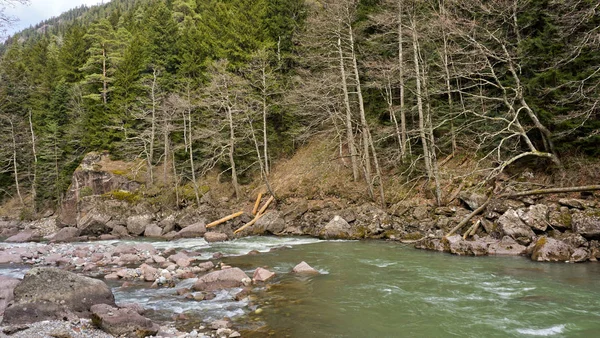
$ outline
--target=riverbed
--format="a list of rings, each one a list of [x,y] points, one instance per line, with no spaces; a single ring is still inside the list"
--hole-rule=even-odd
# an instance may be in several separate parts
[[[444,337],[449,336],[472,337],[594,337],[600,332],[600,264],[535,263],[524,257],[460,257],[447,254],[419,250],[396,243],[376,241],[322,241],[306,238],[253,237],[210,245],[201,239],[152,243],[158,248],[183,248],[201,253],[200,257],[208,259],[216,251],[226,255],[220,260],[229,265],[239,267],[250,275],[258,267],[265,267],[277,273],[275,279],[255,290],[256,296],[238,303],[232,299],[239,289],[218,292],[215,300],[195,302],[176,295],[173,289],[149,289],[143,283],[124,288],[116,284],[112,285],[118,303],[136,302],[150,310],[149,317],[155,320],[168,321],[179,314],[194,320],[206,321],[228,317],[241,329],[244,337],[263,337],[269,334],[275,337]],[[299,261],[305,261],[319,271],[319,275],[301,276],[288,273]],[[16,266],[3,266],[0,273],[17,276],[27,269]],[[181,282],[178,288],[191,285],[194,279]],[[251,250],[258,250],[259,254],[243,255]]]

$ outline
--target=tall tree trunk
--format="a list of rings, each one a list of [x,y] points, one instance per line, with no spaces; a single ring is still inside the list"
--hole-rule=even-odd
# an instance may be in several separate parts
[[[369,148],[369,144],[370,130],[366,118],[360,78],[357,59],[355,51],[353,30],[351,25],[348,24],[352,63],[356,89],[358,100],[360,118],[361,122],[363,150],[365,177],[372,199],[374,196],[372,189],[373,182],[372,181],[372,175],[371,160]]]
[[[37,171],[38,161],[36,147],[36,139],[33,127],[32,117],[32,113],[30,109],[29,114],[29,124],[32,142],[32,153],[34,158],[33,175],[31,190],[32,196],[32,208],[35,214],[36,210],[36,205],[37,193],[36,189],[37,181]]]
[[[164,148],[163,155],[164,160],[163,167],[163,183],[166,188],[167,186],[168,180],[167,173],[168,175],[169,149],[169,131],[170,127],[168,122],[165,117],[165,129],[163,135]]]
[[[418,41],[416,29],[416,25],[413,17],[412,28],[412,38],[416,85],[417,106],[419,118],[419,131],[421,142],[422,144],[426,170],[430,179],[433,178],[433,175],[431,163],[431,158],[429,154],[429,148],[426,133],[426,122],[424,114],[423,101],[423,96],[421,80],[421,72],[420,67]]]
[[[158,76],[156,68],[153,68],[153,75],[151,87],[151,106],[152,104],[151,113],[151,132],[150,137],[149,152],[147,160],[147,163],[150,176],[150,183],[152,184],[154,183],[153,170],[154,146],[156,135],[156,120],[157,100],[156,96],[157,84],[157,76]]]
[[[229,157],[231,169],[232,177],[232,184],[234,188],[236,199],[239,199],[240,195],[236,167],[234,158],[235,144],[235,135],[232,110],[230,106],[227,106],[226,113],[227,111],[227,117],[229,124],[230,129],[229,150]]]
[[[21,206],[25,206],[25,205],[20,189],[19,174],[18,170],[17,157],[17,152],[16,137],[14,127],[12,120],[8,119],[11,126],[11,131],[13,151],[13,172],[15,183],[15,184],[17,195],[21,204]]]
[[[107,58],[106,54],[106,50],[103,45],[102,50],[102,72],[103,76],[102,80],[103,82],[103,86],[102,97],[104,105],[108,104],[107,103],[107,96],[108,88],[107,77],[106,58]]]
[[[344,102],[346,113],[346,117],[345,121],[346,125],[346,132],[348,145],[351,161],[353,173],[353,177],[354,181],[358,181],[359,176],[358,161],[358,156],[355,144],[354,134],[352,124],[352,113],[350,105],[349,93],[348,88],[347,81],[347,77],[344,64],[344,60],[341,42],[341,38],[338,38],[338,48],[340,63],[340,73],[342,81],[342,87],[344,98]]]
[[[454,124],[454,114],[452,94],[450,70],[450,65],[448,47],[448,36],[446,30],[442,26],[443,44],[443,48],[441,58],[444,66],[446,90],[448,95],[449,115],[450,127],[452,150],[452,154],[456,154],[457,147],[455,131]],[[441,16],[445,18],[446,14],[443,0],[439,2]]]
[[[190,97],[190,89],[188,85],[187,92],[187,102],[188,100],[187,114],[188,124],[189,130],[187,134],[189,140],[187,141],[189,149],[190,166],[194,190],[197,206],[200,206],[200,197],[198,184],[196,179],[194,159],[193,152],[193,134],[192,117],[192,113]],[[184,130],[185,128],[185,115],[184,117]]]
[[[269,176],[270,170],[268,150],[267,116],[268,112],[267,97],[267,93],[266,91],[267,89],[265,69],[263,66],[262,71],[262,101],[263,133],[263,140],[264,162],[264,166],[265,174]]]
[[[404,0],[398,0],[398,57],[400,97],[400,118],[402,145],[401,150],[401,154],[404,159],[408,152],[408,142],[406,122],[405,101],[404,66],[403,43],[403,33],[402,20],[403,8],[402,4]]]

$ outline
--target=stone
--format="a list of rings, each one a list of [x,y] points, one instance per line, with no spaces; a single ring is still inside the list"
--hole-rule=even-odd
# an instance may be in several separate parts
[[[497,228],[501,233],[502,235],[511,237],[521,244],[526,245],[530,243],[535,236],[535,234],[531,228],[522,221],[517,212],[513,209],[509,209],[502,215],[500,217],[497,222]]]
[[[519,215],[522,221],[534,230],[544,232],[548,227],[548,216],[549,210],[548,206],[541,204],[536,204],[529,207],[527,211],[523,211],[520,209]]]
[[[169,256],[168,259],[172,262],[176,263],[178,266],[183,267],[189,267],[193,259],[188,256],[184,253],[183,252],[179,252],[179,253]]]
[[[569,261],[573,250],[570,246],[563,242],[555,239],[544,236],[541,236],[536,242],[533,248],[531,259],[535,261],[554,262],[561,262]]]
[[[20,280],[18,279],[5,276],[0,276],[0,317],[4,315],[4,312],[8,304],[12,301],[14,296],[13,292],[15,287],[20,283]]]
[[[175,230],[176,220],[174,215],[169,215],[158,223],[158,226],[163,229],[162,233],[165,234]]]
[[[151,225],[146,226],[144,233],[144,237],[156,238],[161,236],[162,234],[163,229],[158,226],[159,225],[153,224],[149,224]]]
[[[206,261],[208,262],[199,263],[197,267],[202,271],[207,271],[213,269],[215,265],[214,264],[212,261]]]
[[[20,263],[22,262],[22,258],[20,254],[16,254],[5,252],[7,251],[3,251],[1,252],[0,253],[0,264],[15,263]]]
[[[487,197],[485,195],[477,193],[464,191],[459,194],[459,199],[467,205],[471,210],[475,210],[485,203],[487,201]]]
[[[518,243],[512,238],[508,236],[504,236],[500,241],[496,242],[490,244],[488,248],[488,255],[496,255],[515,256],[524,255],[528,248]]]
[[[300,274],[319,274],[319,272],[308,264],[306,262],[302,261],[302,262],[295,266],[292,270],[292,272]]]
[[[590,259],[590,253],[587,249],[583,248],[576,248],[571,255],[570,260],[572,262],[584,262]]]
[[[487,248],[489,244],[479,239],[471,241],[464,240],[460,235],[451,235],[453,236],[444,237],[442,240],[442,245],[444,246],[444,250],[453,254],[460,255],[471,255],[478,256],[487,255]]]
[[[118,237],[116,238],[121,238],[128,237],[129,235],[129,233],[126,227],[122,225],[118,225],[114,226],[111,232],[112,235]]]
[[[340,216],[336,216],[322,229],[322,236],[325,238],[330,238],[334,239],[339,238],[349,238],[351,235],[351,231],[352,229],[349,223]]]
[[[95,210],[89,212],[78,221],[77,228],[81,231],[79,235],[86,236],[97,236],[109,233],[113,230],[107,225],[111,218],[110,216],[102,214]]]
[[[204,238],[207,242],[211,243],[214,242],[220,242],[227,241],[228,238],[227,234],[216,232],[206,232],[204,236]]]
[[[141,315],[133,309],[129,308],[118,308],[105,304],[98,304],[91,307],[91,314],[92,321],[97,327],[110,334],[119,337],[123,336],[128,337],[144,337],[157,334],[159,326]]]
[[[213,291],[227,288],[240,287],[244,285],[243,280],[248,277],[241,269],[237,268],[230,268],[232,269],[221,270],[215,271],[207,274],[199,278],[195,283],[193,287],[194,291]]]
[[[146,215],[141,215],[131,216],[127,218],[127,229],[129,233],[135,236],[139,236],[144,233],[147,226],[151,224],[153,217],[152,215]]]
[[[158,269],[146,264],[142,264],[139,268],[145,281],[149,282],[153,282],[155,281],[158,274]]]
[[[32,231],[26,230],[28,231],[23,231],[15,235],[10,237],[5,240],[7,242],[16,243],[35,242],[39,242],[40,238],[38,235],[37,235]]]
[[[600,210],[596,209],[590,209],[583,211],[573,211],[572,216],[572,226],[573,232],[577,233],[588,239],[600,239]]]
[[[274,277],[275,273],[263,268],[259,267],[255,271],[253,275],[253,281],[254,283],[261,282],[265,282]]]
[[[22,281],[14,288],[14,302],[6,309],[3,324],[7,325],[31,323],[46,320],[63,320],[64,318],[89,317],[91,306],[97,304],[115,305],[114,297],[110,288],[100,280],[78,275],[70,272],[55,268],[33,268],[26,273]]]
[[[444,246],[439,238],[428,237],[424,239],[415,243],[415,248],[420,249],[435,251],[444,251]]]
[[[209,326],[212,330],[216,330],[224,328],[230,328],[232,325],[230,321],[226,320],[218,320],[211,322]]]
[[[61,229],[52,237],[51,241],[54,242],[69,242],[73,241],[78,237],[80,236],[81,232],[81,230],[75,227],[66,227]]]
[[[199,222],[194,224],[193,224],[186,227],[181,230],[175,234],[174,239],[183,238],[189,238],[202,237],[206,232],[205,222]]]
[[[585,200],[574,199],[572,198],[561,198],[563,199],[559,199],[558,203],[569,208],[578,209],[585,209],[585,205],[587,204]]]
[[[417,220],[423,220],[429,218],[429,208],[426,206],[419,206],[413,209],[413,217]]]
[[[255,234],[271,234],[276,235],[282,233],[285,229],[285,221],[283,217],[281,212],[277,211],[268,212],[260,218],[250,230]]]
[[[551,210],[548,217],[550,226],[555,229],[572,229],[572,217],[570,212],[568,208],[563,206],[558,209]]]

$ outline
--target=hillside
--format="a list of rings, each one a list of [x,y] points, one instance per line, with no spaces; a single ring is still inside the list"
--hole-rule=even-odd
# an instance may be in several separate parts
[[[507,6],[504,1],[448,1],[432,4],[415,1],[294,0],[160,1],[114,0],[103,6],[77,8],[19,33],[7,41],[0,65],[0,199],[32,214],[60,205],[83,156],[91,151],[108,152],[114,159],[138,165],[133,169],[145,195],[160,196],[165,208],[179,208],[179,191],[188,193],[186,205],[199,203],[204,191],[224,184],[232,199],[244,198],[267,185],[285,198],[341,196],[350,200],[370,200],[387,207],[415,194],[444,206],[457,190],[483,191],[508,178],[519,180],[524,171],[535,176],[523,179],[545,187],[574,185],[595,180],[600,126],[599,109],[600,56],[597,33],[600,22],[595,2],[552,2],[539,0]]]

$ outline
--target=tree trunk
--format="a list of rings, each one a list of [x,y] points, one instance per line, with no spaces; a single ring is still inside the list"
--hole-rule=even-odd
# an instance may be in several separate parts
[[[402,4],[403,0],[398,0],[398,48],[399,76],[400,98],[400,120],[402,144],[401,150],[401,154],[404,160],[408,152],[407,131],[406,124],[405,101],[404,69],[403,43],[403,39],[402,16],[403,8]]]
[[[106,106],[107,102],[107,96],[108,88],[107,77],[106,58],[107,58],[106,54],[106,50],[103,45],[102,52],[102,69],[103,79],[102,77],[103,86],[102,97],[104,105]]]
[[[151,120],[151,131],[149,148],[149,152],[147,160],[148,168],[150,176],[150,184],[154,184],[153,171],[154,145],[154,141],[156,136],[156,113],[157,103],[156,96],[157,72],[156,68],[153,68],[153,76],[151,88],[151,100],[152,108],[151,115],[152,113]]]
[[[268,111],[267,98],[267,92],[266,94],[267,86],[266,81],[265,66],[262,69],[262,100],[263,136],[264,165],[265,175],[269,175],[270,171],[269,157],[268,152],[268,143],[267,122],[267,115]]]
[[[355,146],[355,142],[353,129],[352,124],[352,112],[350,106],[349,94],[345,69],[344,63],[343,54],[341,43],[341,38],[338,38],[338,47],[340,62],[340,71],[342,82],[342,87],[344,98],[344,103],[346,111],[346,130],[348,145],[351,161],[354,181],[357,181],[359,177],[359,172],[357,160],[357,151]]]
[[[29,114],[29,125],[31,134],[32,144],[32,152],[34,159],[33,172],[33,176],[31,189],[32,197],[32,208],[35,214],[36,209],[36,205],[37,193],[36,189],[37,181],[37,171],[38,161],[36,147],[36,139],[33,127],[32,117],[32,113],[30,109]]]
[[[13,147],[13,172],[15,181],[15,185],[17,193],[17,195],[22,206],[26,206],[25,205],[22,195],[20,191],[20,186],[18,169],[17,160],[17,152],[16,139],[14,127],[12,120],[8,119],[11,126],[12,145]]]
[[[235,144],[235,135],[232,110],[230,106],[227,106],[226,113],[227,111],[227,117],[229,124],[230,131],[229,148],[229,157],[231,169],[232,179],[232,184],[234,188],[236,199],[239,199],[240,195],[236,167],[234,158]]]
[[[412,26],[412,38],[416,85],[417,106],[419,118],[419,131],[421,142],[422,144],[426,170],[430,179],[433,178],[433,174],[431,164],[428,143],[426,135],[426,123],[424,113],[423,102],[422,98],[423,94],[422,92],[421,75],[418,46],[418,41],[416,29],[416,25],[413,21]]]

